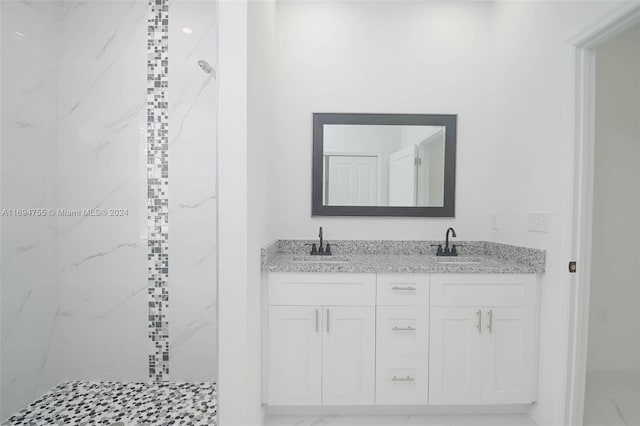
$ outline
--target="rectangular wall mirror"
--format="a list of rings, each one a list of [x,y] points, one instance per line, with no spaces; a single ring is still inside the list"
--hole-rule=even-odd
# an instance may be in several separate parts
[[[312,215],[327,216],[405,216],[454,217],[455,185],[456,115],[406,114],[357,114],[313,113],[313,124]]]

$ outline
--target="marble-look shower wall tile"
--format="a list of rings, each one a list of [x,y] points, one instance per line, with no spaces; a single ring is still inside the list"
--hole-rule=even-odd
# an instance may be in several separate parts
[[[1,1],[0,6],[0,27],[2,43],[0,47],[1,84],[1,107],[0,138],[2,142],[0,202],[1,215],[0,304],[0,373],[0,421],[29,402],[57,382],[44,377],[43,370],[49,361],[52,327],[58,306],[56,218],[45,214],[34,216],[19,215],[14,209],[46,209],[53,204],[56,168],[49,155],[55,149],[55,113],[56,109],[55,88],[56,5],[49,2],[37,2]]]
[[[94,208],[98,215],[58,215],[61,304],[53,341],[53,360],[48,366],[53,375],[57,370],[74,379],[128,380],[146,380],[148,347],[145,337],[147,332],[146,271],[146,205],[144,148],[146,129],[146,19],[149,11],[146,2],[131,0],[114,2],[62,2],[58,10],[58,139],[58,187],[57,208],[72,211]]]
[[[216,315],[216,211],[216,113],[217,89],[215,72],[217,55],[216,30],[216,3],[185,0],[171,0],[169,30],[170,49],[169,102],[169,141],[171,178],[169,183],[170,221],[169,236],[171,251],[169,320],[171,381],[211,381],[217,378]],[[199,61],[206,61],[213,69],[209,74],[199,65]]]

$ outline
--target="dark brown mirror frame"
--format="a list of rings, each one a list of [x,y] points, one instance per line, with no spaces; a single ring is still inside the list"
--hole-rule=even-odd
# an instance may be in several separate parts
[[[312,216],[395,216],[418,217],[454,217],[455,193],[455,172],[457,115],[411,114],[369,114],[347,113],[313,113],[313,148],[312,171]],[[428,126],[445,126],[444,205],[439,207],[404,207],[382,206],[331,206],[323,205],[323,147],[324,125],[344,125],[342,124],[361,125],[405,125]]]

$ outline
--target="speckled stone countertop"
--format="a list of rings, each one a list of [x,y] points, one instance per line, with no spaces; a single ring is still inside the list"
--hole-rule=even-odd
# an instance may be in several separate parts
[[[339,272],[362,273],[520,273],[542,273],[545,269],[545,251],[485,241],[456,241],[459,251],[459,257],[435,257],[432,244],[441,244],[441,241],[384,241],[342,240],[328,241],[332,246],[333,255],[328,257],[308,255],[308,249],[306,245],[317,241],[308,240],[277,240],[262,249],[262,270],[270,272]]]

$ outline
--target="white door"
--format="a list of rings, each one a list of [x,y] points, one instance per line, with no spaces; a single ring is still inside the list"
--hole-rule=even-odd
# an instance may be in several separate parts
[[[324,325],[323,330],[323,393],[322,400],[324,405],[345,405],[374,404],[375,376],[375,307],[324,307],[323,312]]]
[[[390,154],[389,163],[389,206],[416,206],[416,168],[415,164],[416,152],[416,146],[413,145]]]
[[[441,307],[431,307],[430,314],[429,402],[434,405],[443,404],[481,404],[482,372],[482,323],[482,313],[480,309],[473,308]]]
[[[379,159],[375,156],[362,156],[330,155],[328,163],[329,174],[328,193],[328,204],[335,206],[374,206],[378,204],[377,196],[378,190],[378,168],[377,163]]]
[[[483,332],[484,337],[483,348],[483,404],[530,403],[535,400],[534,335],[534,308],[493,308],[483,310],[485,326]]]
[[[319,405],[321,401],[321,370],[322,320],[320,307],[278,306],[270,306],[269,311],[268,377],[269,388],[268,393],[268,400],[271,405]]]

